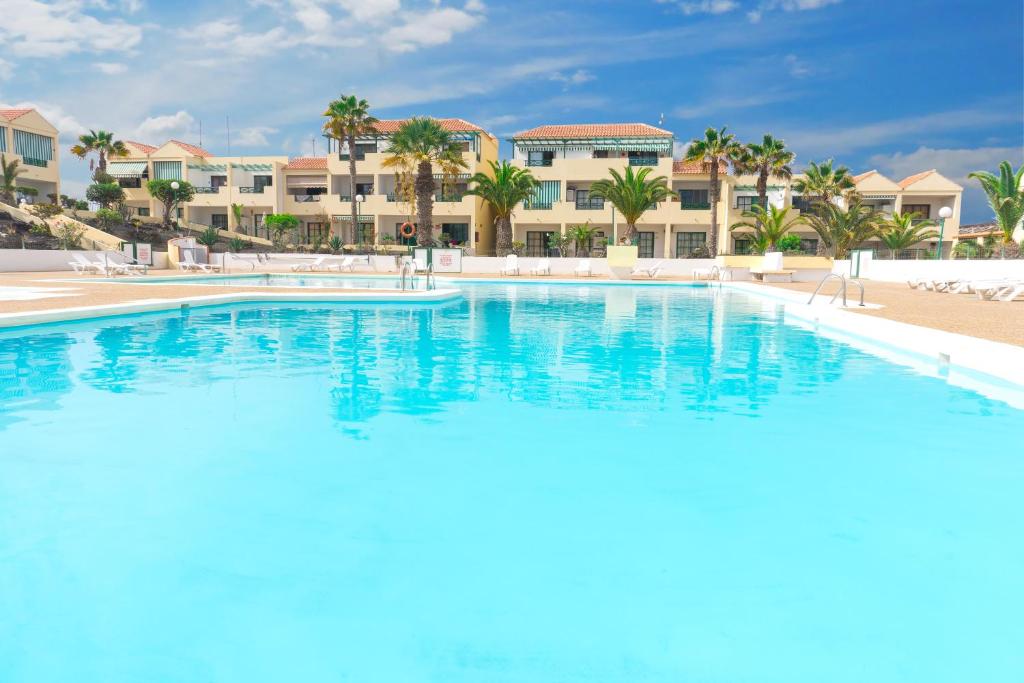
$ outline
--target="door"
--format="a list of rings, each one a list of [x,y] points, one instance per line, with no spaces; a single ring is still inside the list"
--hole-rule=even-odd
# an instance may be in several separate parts
[[[638,247],[638,258],[654,258],[655,246],[655,232],[639,232],[637,245]]]
[[[551,235],[556,234],[552,231],[528,231],[526,237],[526,256],[531,257],[544,257],[552,255],[549,246],[549,239]]]

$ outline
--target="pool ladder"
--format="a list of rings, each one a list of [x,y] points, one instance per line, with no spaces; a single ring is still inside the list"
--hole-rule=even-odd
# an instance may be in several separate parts
[[[416,267],[414,261],[410,260],[406,260],[402,262],[400,270],[400,287],[401,291],[405,291],[409,288],[415,290]],[[425,272],[425,289],[428,291],[436,288],[436,279],[433,275],[432,270],[432,264],[428,264]]]
[[[826,282],[833,278],[837,278],[840,282],[840,288],[833,296],[829,303],[834,303],[839,295],[842,294],[842,303],[843,307],[847,307],[847,292],[848,282],[852,282],[857,285],[860,291],[860,297],[859,306],[864,307],[864,303],[865,291],[862,283],[855,279],[849,279],[843,275],[835,273],[829,273],[821,280],[807,302],[809,306]]]

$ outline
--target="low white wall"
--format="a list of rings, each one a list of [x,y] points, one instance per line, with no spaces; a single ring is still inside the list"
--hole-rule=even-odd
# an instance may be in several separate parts
[[[0,272],[34,272],[57,271],[69,271],[73,270],[69,263],[73,260],[72,254],[84,254],[87,259],[95,261],[103,259],[103,254],[107,252],[109,260],[120,263],[124,260],[111,252],[91,251],[40,250],[18,249],[0,249]]]
[[[861,268],[860,277],[885,282],[905,282],[910,279],[927,277],[946,278],[959,278],[976,280],[987,279],[1014,278],[1024,280],[1024,259],[1009,259],[969,260],[965,259],[941,260],[877,260],[872,260]],[[837,261],[833,271],[848,275],[850,271],[850,261]]]

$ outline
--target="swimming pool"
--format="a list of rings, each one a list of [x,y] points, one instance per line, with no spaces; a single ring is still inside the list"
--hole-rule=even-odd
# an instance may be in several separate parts
[[[235,275],[155,277],[112,279],[113,283],[148,284],[160,284],[211,285],[235,287],[287,287],[320,288],[371,289],[398,289],[401,283],[396,275],[374,276],[349,276],[333,275],[264,273]]]
[[[784,323],[776,304],[720,288],[464,284],[464,299],[442,306],[238,305],[29,328],[0,337],[0,681],[505,681],[1010,682],[1024,670],[1022,610],[1024,458],[1019,448],[1024,412]]]

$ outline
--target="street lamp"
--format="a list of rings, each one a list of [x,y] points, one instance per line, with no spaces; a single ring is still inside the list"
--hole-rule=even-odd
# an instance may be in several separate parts
[[[938,245],[936,258],[942,260],[942,246],[945,220],[949,218],[953,215],[952,208],[945,206],[938,211],[940,228]]]
[[[355,194],[355,200],[357,207],[355,222],[353,226],[353,241],[356,245],[360,243],[360,225],[359,220],[361,213],[361,205],[365,199],[364,195],[360,194]]]

